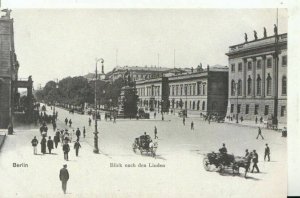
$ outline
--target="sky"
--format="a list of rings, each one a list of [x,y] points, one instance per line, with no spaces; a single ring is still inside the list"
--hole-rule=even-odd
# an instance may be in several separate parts
[[[268,35],[273,34],[273,26],[276,22],[276,9],[13,9],[11,15],[14,19],[15,45],[17,56],[20,64],[19,77],[25,78],[32,74],[35,88],[42,86],[50,80],[61,79],[68,76],[80,76],[95,71],[95,58],[104,58],[105,72],[111,71],[116,65],[143,66],[158,65],[158,53],[160,66],[174,68],[174,49],[175,51],[175,67],[195,67],[201,62],[203,66],[219,64],[227,66],[228,60],[225,54],[230,46],[244,42],[244,33],[248,33],[248,40],[253,40],[253,30],[257,31],[259,39],[263,34],[263,26],[267,29]],[[286,9],[279,9],[279,33],[286,33],[288,29],[288,13]]]

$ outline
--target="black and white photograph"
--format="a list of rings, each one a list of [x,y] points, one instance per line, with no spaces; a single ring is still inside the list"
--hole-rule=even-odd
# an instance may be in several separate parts
[[[288,130],[288,100],[289,30],[288,26],[289,9],[283,7],[245,8],[176,8],[79,8],[21,8],[7,7],[3,1],[1,5],[0,24],[0,198],[23,197],[83,197],[121,197],[157,198],[162,197],[181,198],[185,197],[248,198],[281,198],[288,196],[289,145],[288,138],[293,131]]]

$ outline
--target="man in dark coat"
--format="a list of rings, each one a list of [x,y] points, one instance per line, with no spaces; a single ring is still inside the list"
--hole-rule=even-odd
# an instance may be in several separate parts
[[[89,121],[89,126],[91,126],[91,121],[92,123],[91,118],[89,118],[88,123]]]
[[[64,158],[67,162],[68,160],[68,152],[70,151],[70,147],[68,143],[67,142],[66,140],[63,146]]]
[[[53,150],[53,139],[52,141],[51,136],[49,136],[49,138],[47,142],[47,145],[48,149],[50,155],[51,153],[52,148]]]
[[[194,130],[194,124],[192,120],[191,125],[191,130]]]
[[[251,173],[253,173],[254,167],[256,169],[258,173],[260,172],[258,166],[257,167],[258,159],[258,153],[257,155],[256,150],[253,150],[253,158],[252,162],[253,160],[253,165]]]
[[[86,130],[84,125],[83,130],[83,136],[85,139],[86,135]]]
[[[41,153],[45,154],[46,152],[46,142],[47,142],[44,136],[43,137],[41,141]]]
[[[81,134],[81,132],[78,127],[76,131],[77,140],[79,141],[80,136]]]
[[[60,141],[60,132],[58,131],[56,131],[56,133],[54,137],[55,148],[57,148],[58,144]]]
[[[66,117],[65,119],[65,123],[67,126],[68,122],[68,119]]]
[[[155,125],[154,132],[154,139],[158,139],[157,133],[157,129]]]
[[[266,159],[266,157],[268,157],[268,161],[270,161],[270,147],[269,149],[268,144],[266,144],[266,146],[264,156],[264,162]]]
[[[65,164],[61,170],[60,168],[60,172],[59,176],[60,180],[62,183],[62,189],[65,195],[66,193],[67,186],[67,182],[69,179],[69,173],[67,169],[67,165]]]
[[[78,157],[79,148],[81,147],[81,146],[79,142],[79,140],[77,140],[74,145],[74,148],[76,152],[76,156]]]
[[[69,127],[73,126],[72,125],[72,120],[70,118],[69,123]]]
[[[36,137],[35,135],[31,142],[34,150],[34,155],[38,154],[37,153],[37,149],[38,141],[36,138]]]

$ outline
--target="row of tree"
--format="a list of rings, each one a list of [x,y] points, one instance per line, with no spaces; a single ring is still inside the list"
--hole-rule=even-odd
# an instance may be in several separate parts
[[[68,104],[76,106],[81,106],[85,103],[94,104],[95,90],[95,81],[89,81],[85,78],[81,76],[77,77],[68,77],[61,80],[57,83],[55,81],[51,81],[47,82],[45,86],[42,90],[38,90],[35,94],[38,101],[43,101],[47,103],[53,104],[55,102],[64,104]],[[125,84],[124,80],[121,77],[112,83],[100,80],[97,80],[96,85],[97,99],[97,103],[103,105],[114,106],[118,106],[118,99],[120,95],[121,89]]]

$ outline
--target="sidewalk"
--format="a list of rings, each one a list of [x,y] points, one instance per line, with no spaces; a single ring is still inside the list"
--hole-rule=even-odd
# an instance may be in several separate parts
[[[229,119],[225,119],[224,123],[237,125],[250,127],[255,128],[260,127],[266,129],[267,129],[265,124],[263,123],[258,122],[256,125],[255,121],[249,120],[244,120],[242,123],[239,119],[239,121],[237,124],[235,119],[232,121],[227,120]],[[286,124],[280,123],[278,123],[278,127],[279,131],[281,129],[283,129],[283,127],[286,127]]]
[[[7,129],[0,129],[0,151],[1,153],[1,149],[5,141],[7,133]]]

